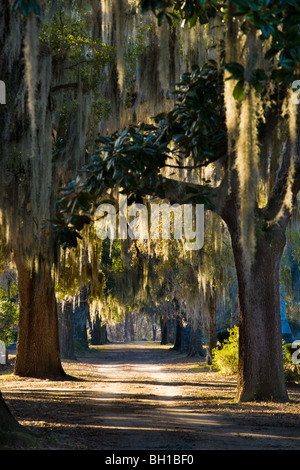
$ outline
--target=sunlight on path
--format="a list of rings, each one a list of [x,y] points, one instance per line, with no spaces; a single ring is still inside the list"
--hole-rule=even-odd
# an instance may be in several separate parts
[[[291,442],[291,434],[282,432],[278,436],[277,429],[237,424],[230,415],[204,412],[204,408],[199,404],[196,411],[189,407],[184,407],[185,402],[195,406],[196,400],[200,403],[201,387],[200,381],[201,374],[197,374],[192,364],[186,363],[186,370],[181,363],[179,355],[167,356],[158,346],[150,348],[148,346],[129,344],[115,347],[111,344],[105,351],[103,361],[97,370],[102,380],[94,384],[93,390],[97,395],[98,403],[103,403],[99,417],[99,423],[94,423],[95,429],[103,430],[105,438],[104,445],[114,449],[200,449],[232,448],[239,449],[263,449],[266,445],[284,449],[298,442],[300,448],[300,435],[292,430],[293,444]],[[219,392],[222,399],[229,391],[218,380],[215,385],[216,398]],[[235,388],[232,383],[231,391]]]
[[[117,395],[121,394],[128,393],[128,383],[130,383],[130,393],[133,394],[140,395],[140,400],[142,400],[143,395],[148,395],[168,397],[175,397],[178,393],[177,387],[171,384],[174,377],[170,374],[167,377],[161,366],[157,365],[123,364],[121,365],[103,365],[99,368],[99,372],[103,375],[107,376],[107,381],[96,385],[97,390],[116,395],[116,399],[118,399]],[[169,381],[165,383],[167,379]]]
[[[225,377],[200,366],[199,360],[170,350],[170,345],[135,343],[121,344],[117,343],[93,348],[82,357],[72,361],[64,361],[64,368],[71,378],[63,381],[58,381],[2,376],[1,389],[2,395],[22,424],[34,430],[43,430],[57,436],[63,444],[68,441],[77,448],[107,450],[207,450],[226,449],[230,450],[275,449],[300,450],[299,406],[300,402],[299,390],[291,389],[295,400],[290,404],[253,403],[240,405],[233,403],[237,380],[233,377]]]

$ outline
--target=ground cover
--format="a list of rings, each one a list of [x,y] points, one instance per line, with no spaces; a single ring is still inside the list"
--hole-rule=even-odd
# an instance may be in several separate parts
[[[63,366],[68,376],[66,380],[55,381],[16,377],[12,374],[14,357],[9,355],[9,366],[0,372],[0,387],[4,400],[20,423],[39,436],[36,449],[95,450],[228,450],[273,450],[277,449],[300,450],[300,384],[293,384],[288,387],[290,403],[259,402],[238,404],[234,401],[236,382],[235,376],[225,376],[208,369],[202,359],[189,357],[171,350],[170,345],[162,346],[157,343],[137,343],[111,344],[92,348],[74,361],[63,361]]]

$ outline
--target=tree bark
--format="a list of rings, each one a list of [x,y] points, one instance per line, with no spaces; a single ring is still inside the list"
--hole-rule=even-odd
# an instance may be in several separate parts
[[[183,327],[182,326],[181,318],[177,312],[176,319],[176,323],[175,336],[175,340],[173,348],[176,351],[180,351],[181,349],[182,330]]]
[[[243,250],[236,232],[229,223],[239,287],[240,312],[239,319],[239,365],[238,382],[236,399],[241,402],[258,400],[287,401],[288,397],[285,384],[283,365],[280,306],[280,296],[279,275],[280,263],[285,243],[284,231],[277,227],[258,233],[255,257],[250,273],[246,272]]]
[[[216,318],[216,306],[215,289],[213,289],[213,290],[210,294],[209,305],[208,332],[208,345],[206,351],[206,361],[208,365],[212,365],[212,352],[213,350],[216,346],[217,341]]]
[[[77,300],[77,304],[75,307],[73,320],[74,328],[74,338],[79,342],[81,346],[88,349],[87,325],[87,321],[89,318],[90,313],[89,302],[89,291],[86,285],[85,285],[80,288],[80,292],[79,297]]]
[[[101,345],[109,343],[107,332],[107,329],[106,324],[105,324],[100,327],[100,343]]]
[[[160,319],[161,333],[161,345],[164,345],[168,344],[168,326],[167,319],[165,315],[161,315]]]
[[[15,446],[21,446],[24,448],[31,446],[36,446],[36,438],[31,431],[21,425],[14,417],[5,402],[0,391],[0,450],[11,449]]]
[[[16,360],[14,374],[22,377],[49,378],[61,377],[65,376],[60,359],[58,328],[57,305],[51,273],[50,267],[44,262],[40,260],[38,272],[34,267],[30,267],[24,258],[16,255],[16,261],[18,273],[18,278],[20,311],[18,335]]]
[[[97,312],[95,316],[95,317],[90,319],[90,331],[91,335],[90,344],[93,345],[98,345],[102,344],[101,341],[101,319],[98,312]]]
[[[196,322],[192,321],[191,323],[190,338],[188,353],[187,355],[190,357],[200,356],[204,355],[202,339],[202,332],[200,326],[197,325]]]
[[[23,428],[16,420],[12,414],[4,400],[0,391],[0,445],[2,442],[3,437],[2,433],[7,433],[9,432],[23,430]]]
[[[152,326],[152,341],[156,341],[157,326],[153,323]]]
[[[59,314],[58,313],[59,330],[59,334],[60,354],[62,358],[67,359],[75,359],[74,343],[73,330],[73,304],[72,300],[67,300],[58,306]]]
[[[129,319],[128,330],[130,338],[131,341],[135,341],[135,332],[134,319],[136,319],[136,315],[131,314],[130,316],[129,314]]]
[[[181,331],[181,337],[180,352],[184,353],[182,352],[188,353],[190,345],[191,335],[191,325],[190,323],[186,323],[186,324],[182,326]]]
[[[128,328],[129,318],[129,314],[127,313],[125,314],[124,331],[124,342],[127,343],[128,343],[129,339],[128,341]]]

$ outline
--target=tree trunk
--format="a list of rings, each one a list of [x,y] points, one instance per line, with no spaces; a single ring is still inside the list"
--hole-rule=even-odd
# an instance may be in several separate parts
[[[109,341],[108,342],[107,329],[105,324],[100,327],[100,343],[98,344],[102,345],[107,344]]]
[[[17,348],[16,360],[14,372],[15,374],[23,377],[50,378],[65,376],[60,359],[58,328],[57,306],[55,294],[49,266],[41,260],[39,263],[38,273],[35,268],[28,265],[25,259],[17,256],[16,261],[18,273],[18,278],[20,311]]]
[[[90,325],[90,344],[93,345],[100,345],[101,343],[101,318],[98,311],[96,311],[94,315],[90,317],[89,321]]]
[[[23,429],[22,427],[16,420],[13,416],[5,402],[0,391],[0,444],[4,443],[3,442],[3,434],[1,433],[6,433]]]
[[[181,331],[181,339],[180,352],[184,352],[188,353],[190,345],[191,335],[191,325],[190,323],[186,323],[186,324],[182,326]]]
[[[176,323],[175,336],[175,340],[173,348],[176,351],[180,351],[181,349],[182,330],[182,323],[181,318],[179,314],[177,314],[176,317]]]
[[[203,349],[202,338],[202,332],[199,326],[195,325],[193,321],[191,324],[190,337],[189,347],[188,351],[188,355],[189,357],[202,356],[204,355]]]
[[[175,324],[174,319],[170,318],[167,321],[167,343],[174,343],[175,339]]]
[[[153,323],[152,324],[152,341],[156,341],[157,326]]]
[[[80,289],[79,300],[77,297],[77,302],[75,307],[73,319],[74,331],[74,337],[79,343],[83,348],[88,348],[87,326],[87,322],[89,318],[90,309],[88,301],[89,297],[89,293],[86,286],[82,286]]]
[[[239,368],[237,394],[237,401],[265,400],[284,401],[288,400],[285,384],[283,365],[280,307],[280,296],[279,275],[280,263],[285,243],[284,232],[276,228],[262,231],[258,234],[255,257],[250,273],[246,272],[242,248],[236,233],[231,231],[233,249],[239,286],[240,313],[239,322]]]
[[[33,433],[28,429],[22,426],[14,417],[5,402],[0,391],[0,450],[11,449],[15,447],[30,448],[37,448],[38,442],[38,436]]]
[[[216,304],[215,289],[212,289],[214,290],[210,293],[209,306],[208,331],[208,343],[206,351],[206,361],[208,365],[212,365],[212,352],[213,350],[216,346],[217,339],[216,320]]]
[[[167,319],[165,315],[163,315],[160,317],[161,335],[161,345],[165,345],[168,344],[168,328]]]
[[[128,328],[129,318],[129,314],[127,313],[125,314],[124,329],[124,342],[127,343],[128,343],[129,339],[128,341]]]
[[[128,326],[130,339],[131,341],[135,341],[135,334],[134,319],[136,319],[136,315],[135,314],[133,318],[133,314],[129,315],[129,322]]]
[[[62,358],[69,359],[75,359],[74,343],[73,330],[73,304],[72,300],[67,300],[61,304],[59,304],[58,307],[59,333],[60,354]]]

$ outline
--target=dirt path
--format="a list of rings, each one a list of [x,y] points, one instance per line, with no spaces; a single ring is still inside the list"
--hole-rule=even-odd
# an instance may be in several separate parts
[[[47,438],[46,448],[57,449],[128,450],[164,450],[281,449],[300,450],[300,386],[289,389],[291,404],[256,403],[239,405],[234,403],[235,379],[210,372],[197,359],[185,357],[157,344],[131,343],[126,344],[114,344],[95,349],[77,360],[63,363],[66,372],[77,379],[54,382],[46,380],[20,379],[4,371],[0,377],[0,389],[6,402],[19,422]]]

